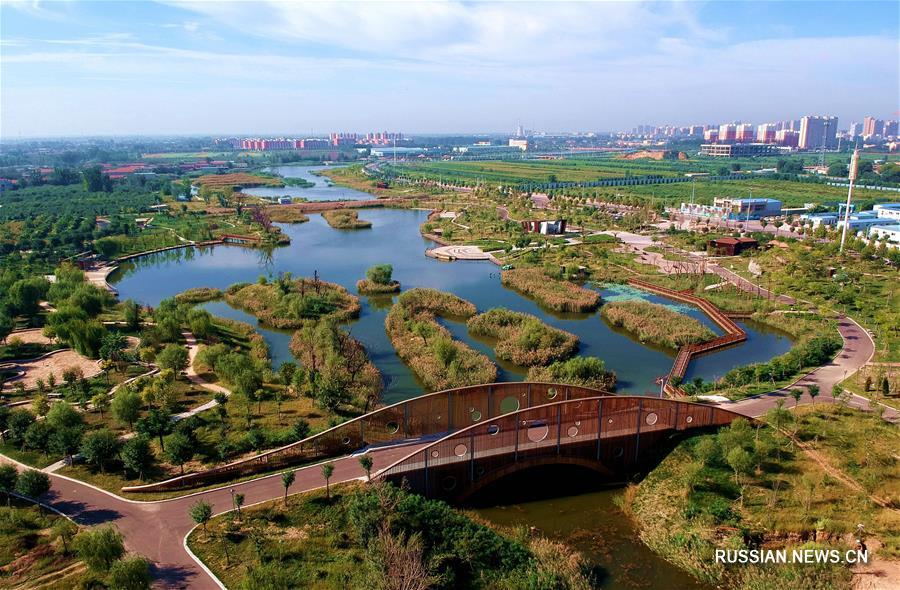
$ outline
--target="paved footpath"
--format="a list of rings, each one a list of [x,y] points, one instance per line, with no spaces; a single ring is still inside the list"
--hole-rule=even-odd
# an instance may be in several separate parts
[[[791,408],[793,399],[790,395],[790,390],[799,388],[804,391],[800,404],[819,403],[835,403],[839,402],[831,394],[833,387],[853,374],[870,361],[874,354],[874,343],[867,331],[849,317],[843,316],[838,319],[838,329],[843,340],[843,348],[832,361],[815,369],[791,385],[784,388],[737,402],[719,404],[724,408],[752,417],[759,417],[778,404],[778,400],[785,400],[785,407]],[[870,399],[854,394],[846,405],[863,410],[871,410]],[[895,423],[900,422],[900,412],[883,404],[885,420]],[[807,388],[812,385],[817,385],[821,391],[815,400],[809,396]]]
[[[61,475],[49,474],[52,482],[51,492],[47,496],[47,504],[81,524],[88,525],[114,524],[123,535],[127,549],[147,557],[153,564],[153,574],[158,588],[189,588],[193,590],[215,589],[220,587],[214,578],[192,558],[185,547],[185,538],[195,525],[188,515],[189,506],[201,499],[212,504],[214,515],[232,510],[232,491],[245,495],[245,507],[283,497],[284,490],[279,473],[245,482],[169,500],[146,502],[125,499],[103,490]],[[324,481],[319,463],[296,469],[296,479],[289,491],[291,495],[323,487]],[[330,483],[335,484],[366,477],[355,455],[331,460],[335,468]],[[402,445],[371,450],[375,471],[382,469],[415,450],[416,445]],[[1,455],[0,462],[15,462]]]

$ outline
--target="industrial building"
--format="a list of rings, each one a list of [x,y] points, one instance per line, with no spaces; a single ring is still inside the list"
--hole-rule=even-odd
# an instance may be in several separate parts
[[[763,198],[743,198],[739,199],[727,198],[716,198],[713,203],[714,207],[720,208],[728,219],[744,220],[749,219],[753,220],[760,219],[764,217],[773,217],[781,215],[781,201],[775,199]]]
[[[716,144],[702,144],[700,147],[700,154],[705,156],[718,157],[745,157],[764,156],[777,154],[778,150],[777,146],[771,144],[757,143],[718,143]],[[718,139],[721,141],[721,131]]]

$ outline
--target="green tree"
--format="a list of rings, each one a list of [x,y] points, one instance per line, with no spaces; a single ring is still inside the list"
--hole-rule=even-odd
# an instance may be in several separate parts
[[[109,570],[107,578],[107,583],[108,587],[114,590],[149,590],[151,587],[152,579],[150,571],[150,564],[146,559],[140,556],[131,556],[119,560],[113,563]]]
[[[21,279],[16,281],[9,286],[6,296],[6,300],[14,314],[32,317],[40,310],[40,302],[47,294],[50,285],[46,279],[35,277],[31,278]]]
[[[107,526],[97,527],[80,532],[74,539],[73,546],[78,557],[94,572],[104,574],[108,572],[113,564],[123,556],[125,552],[123,537],[112,524]]]
[[[295,471],[287,471],[282,473],[282,484],[284,488],[284,499],[285,505],[287,502],[287,496],[289,488],[295,481]]]
[[[124,443],[120,453],[121,459],[126,469],[135,474],[142,480],[146,471],[152,464],[153,460],[153,456],[150,445],[149,440],[146,436],[135,436]]]
[[[166,455],[169,461],[173,464],[179,465],[181,470],[181,474],[184,475],[184,464],[193,458],[195,444],[190,437],[181,432],[176,432],[168,438],[168,447],[166,451]]]
[[[815,399],[820,393],[820,387],[817,385],[808,385],[807,391],[811,399],[813,404],[815,403]]]
[[[133,299],[128,299],[122,303],[123,315],[127,330],[132,331],[136,331],[140,326],[140,307]]]
[[[803,392],[799,389],[792,389],[790,392],[791,398],[792,396],[795,401],[795,407],[799,406],[799,402],[802,397]]]
[[[51,538],[60,540],[63,546],[63,555],[69,555],[69,543],[75,536],[79,530],[78,526],[68,518],[63,517],[56,520],[51,529]]]
[[[31,450],[40,451],[46,454],[49,447],[50,436],[52,432],[52,427],[45,421],[36,421],[29,426],[25,433],[24,442],[24,447]]]
[[[380,264],[371,267],[365,272],[368,280],[374,283],[382,285],[386,285],[391,284],[393,268],[391,264]]]
[[[847,177],[849,173],[847,164],[843,162],[839,161],[835,161],[828,166],[827,171],[828,176]]]
[[[7,503],[7,507],[9,507],[12,494],[15,491],[19,473],[15,466],[7,464],[0,465],[0,492],[3,492],[6,497]]]
[[[73,461],[73,456],[81,444],[83,433],[83,427],[79,426],[72,426],[55,429],[51,435],[49,443],[50,448],[53,452],[64,455],[67,461],[71,464]]]
[[[204,500],[200,499],[189,508],[189,515],[197,524],[202,525],[205,532],[208,522],[212,516],[212,505]]]
[[[5,343],[7,337],[11,334],[15,327],[15,323],[11,317],[4,312],[0,311],[0,343]]]
[[[80,448],[81,453],[87,462],[100,468],[101,473],[105,473],[105,468],[107,464],[118,456],[121,448],[121,444],[116,434],[105,428],[90,433],[85,436]]]
[[[234,495],[233,499],[235,507],[237,511],[239,520],[243,520],[242,519],[241,509],[244,503],[245,499],[244,494],[239,493]]]
[[[152,408],[146,416],[137,421],[135,428],[137,432],[144,434],[150,437],[157,437],[162,451],[165,451],[165,445],[163,437],[171,431],[171,416],[165,411],[158,408]]]
[[[28,469],[20,473],[16,485],[16,491],[26,497],[30,498],[39,503],[42,496],[51,490],[51,484],[49,476],[43,472],[31,469]]]
[[[364,454],[359,457],[359,463],[366,473],[367,477],[367,480],[371,480],[371,471],[373,467],[373,459],[371,455],[367,454]]]
[[[186,348],[178,344],[169,344],[161,351],[157,354],[156,361],[161,369],[170,369],[177,374],[185,370],[188,364],[188,352]]]
[[[127,387],[125,387],[116,394],[111,404],[111,411],[116,420],[123,424],[127,424],[133,431],[135,422],[139,419],[142,403],[141,397],[139,393]]]
[[[334,465],[331,463],[324,463],[321,467],[322,474],[325,480],[326,484],[326,498],[330,500],[330,478],[332,477],[334,470]]]

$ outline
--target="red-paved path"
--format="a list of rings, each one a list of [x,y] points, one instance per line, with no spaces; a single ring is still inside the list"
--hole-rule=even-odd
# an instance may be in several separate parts
[[[48,504],[82,524],[92,525],[113,523],[124,536],[127,549],[147,557],[153,564],[156,587],[167,588],[215,589],[219,587],[215,580],[196,563],[184,548],[184,538],[195,524],[188,515],[188,508],[201,498],[213,506],[214,515],[232,510],[231,490],[245,495],[245,506],[282,497],[284,493],[280,473],[246,482],[170,500],[151,502],[130,501],[64,476],[50,474],[53,487],[47,498]],[[324,486],[320,465],[316,464],[297,469],[295,482],[289,490],[291,494],[308,491]],[[335,468],[331,481],[332,485],[366,476],[355,457],[345,457],[331,461]],[[415,450],[417,446],[405,445],[384,448],[370,451],[374,461],[374,471],[384,468]],[[0,461],[11,461],[1,455]]]

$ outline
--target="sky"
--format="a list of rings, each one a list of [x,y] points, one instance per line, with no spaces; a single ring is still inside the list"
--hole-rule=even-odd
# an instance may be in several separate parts
[[[432,1],[256,2],[101,2],[0,0],[0,138],[82,135],[271,135],[302,136],[337,131],[387,130],[414,133],[510,132],[519,124],[541,132],[626,130],[640,124],[704,124],[738,120],[756,123],[796,118],[808,114],[837,114],[841,128],[868,115],[896,119],[900,110],[900,2],[479,2]]]

